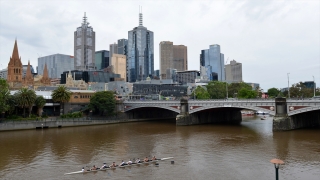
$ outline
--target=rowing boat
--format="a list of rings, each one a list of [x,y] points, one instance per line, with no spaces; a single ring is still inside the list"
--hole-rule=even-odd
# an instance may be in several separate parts
[[[159,161],[165,161],[163,160],[173,159],[173,157],[166,157],[168,158],[163,158],[155,160],[154,161],[150,160],[147,162],[135,163],[129,164],[131,165],[127,164],[122,166],[110,167],[94,170],[81,171],[77,171],[68,173],[63,174],[65,175],[79,174],[83,174],[93,172],[103,171],[119,168],[123,168],[135,165],[147,164],[151,163],[155,163]]]

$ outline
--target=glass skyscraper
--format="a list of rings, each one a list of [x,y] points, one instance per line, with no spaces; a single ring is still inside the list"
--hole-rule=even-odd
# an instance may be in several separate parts
[[[208,78],[209,76],[209,80],[225,81],[225,77],[224,60],[224,54],[221,53],[220,49],[220,45],[216,44],[214,44],[209,46],[209,49],[202,50],[200,56],[200,66],[205,66],[207,73]]]
[[[127,82],[134,82],[144,80],[148,77],[152,77],[154,73],[154,36],[152,31],[147,30],[143,25],[142,13],[139,13],[139,26],[128,32],[128,37],[127,72]]]
[[[126,39],[119,39],[118,42],[118,54],[127,55],[127,48],[128,40]]]
[[[95,68],[95,33],[87,20],[86,14],[84,14],[83,21],[81,27],[78,27],[76,31],[74,33],[74,56],[75,60],[74,61],[74,65],[75,69],[80,70],[94,70]]]

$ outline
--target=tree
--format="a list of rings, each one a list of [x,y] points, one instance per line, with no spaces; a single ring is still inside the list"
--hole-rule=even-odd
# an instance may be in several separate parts
[[[0,113],[4,114],[9,108],[9,107],[6,101],[7,101],[8,98],[10,94],[9,87],[9,86],[6,81],[5,79],[0,78]]]
[[[35,105],[37,106],[38,110],[38,114],[40,117],[42,113],[42,109],[46,103],[46,100],[42,97],[44,96],[38,96],[35,101]]]
[[[113,114],[113,113],[115,109],[116,100],[114,94],[115,96],[114,92],[110,91],[99,91],[101,92],[96,92],[90,99],[89,109],[100,113],[100,115],[103,115],[105,113],[109,114]]]
[[[64,86],[58,86],[58,88],[53,91],[51,96],[52,96],[53,101],[61,103],[60,104],[60,109],[63,109],[63,115],[64,113],[64,103],[69,101],[71,96],[71,92]]]
[[[308,88],[301,82],[294,84],[290,87],[290,97],[296,97],[300,98],[313,97],[313,88]]]
[[[229,97],[232,96],[237,96],[237,95],[239,92],[241,88],[245,88],[249,90],[253,89],[252,88],[251,86],[246,83],[242,82],[238,83],[232,83],[229,85],[228,86],[228,93]]]
[[[238,97],[239,98],[247,99],[256,98],[258,93],[257,92],[256,90],[249,90],[246,88],[242,88],[239,90]]]
[[[210,99],[210,96],[206,89],[200,86],[196,86],[198,87],[193,91],[196,91],[192,93],[195,93],[196,97],[196,99]]]
[[[7,114],[12,114],[14,111],[17,104],[16,102],[16,98],[15,95],[9,95],[7,101],[6,102],[8,106],[9,106],[7,112],[9,113]]]
[[[279,93],[279,90],[276,88],[275,87],[268,89],[267,93],[268,91],[268,96],[272,98],[275,97],[277,97]]]
[[[25,118],[25,108],[28,108],[29,112],[28,110],[29,117],[31,112],[34,102],[35,104],[36,96],[35,91],[25,88],[21,88],[20,90],[15,93],[17,105],[22,108],[23,108],[23,115]]]
[[[222,99],[226,98],[226,82],[214,81],[210,81],[206,87],[207,89],[207,91],[212,99]]]

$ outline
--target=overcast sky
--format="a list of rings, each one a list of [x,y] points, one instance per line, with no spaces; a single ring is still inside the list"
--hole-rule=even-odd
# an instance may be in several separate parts
[[[21,1],[13,0],[0,0],[0,69],[6,68],[12,53],[15,38],[17,38],[19,51],[23,64],[27,64],[28,59],[35,68],[39,57],[58,53],[70,55],[74,55],[74,32],[81,24],[84,12],[86,12],[88,20],[96,33],[96,50],[109,50],[109,45],[119,39],[128,37],[128,32],[138,25],[139,5],[142,6],[143,18],[143,25],[154,32],[154,52],[155,70],[159,68],[159,41],[171,41],[176,45],[182,44],[188,46],[188,64],[189,70],[199,70],[199,55],[202,49],[208,49],[210,44],[219,44],[226,61],[235,60],[243,65],[243,81],[248,82],[260,83],[260,87],[266,90],[273,87],[280,88],[287,87],[288,82],[287,73],[290,73],[289,78],[291,84],[303,81],[313,81],[313,75],[319,88],[320,82],[320,0],[289,0],[283,1],[259,0],[193,1],[189,0],[179,1],[175,0],[165,1],[128,1],[120,0],[114,1],[106,0],[102,1],[96,0],[65,0],[61,1],[55,0],[40,0],[36,1],[26,0]]]

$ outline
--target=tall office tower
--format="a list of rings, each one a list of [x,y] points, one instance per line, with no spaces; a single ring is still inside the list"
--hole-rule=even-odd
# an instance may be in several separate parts
[[[118,54],[118,44],[114,43],[115,44],[110,44],[109,51],[110,59],[110,61],[113,55],[114,54]],[[111,65],[111,62],[110,63]]]
[[[74,33],[74,55],[75,59],[74,62],[74,66],[76,70],[94,70],[95,68],[95,33],[87,20],[86,13],[84,13],[83,21],[80,27],[78,27],[76,31]]]
[[[154,73],[154,35],[152,31],[147,30],[147,28],[143,26],[143,20],[142,13],[139,13],[139,26],[128,32],[128,44],[127,67],[127,82],[134,82],[144,80],[148,77],[152,77]]]
[[[178,71],[186,71],[188,67],[187,66],[187,47],[183,45],[173,45],[173,42],[167,41],[163,41],[159,43],[160,49],[160,54],[159,52],[160,58],[160,67],[161,79],[172,79],[167,77],[166,78],[166,73],[167,69],[175,69]]]
[[[112,62],[111,67],[112,65],[112,72],[116,74],[120,74],[121,78],[123,78],[124,82],[126,79],[126,57],[125,55],[117,54],[113,54],[111,62]]]
[[[209,80],[225,81],[224,61],[224,54],[221,53],[220,49],[220,45],[216,44],[214,44],[209,46],[209,49],[202,50],[200,56],[200,66],[205,66],[207,69],[207,75],[209,78]]]
[[[38,74],[40,75],[44,75],[43,72],[44,74],[45,65],[47,66],[48,76],[48,78],[60,78],[61,74],[65,71],[74,70],[74,61],[75,61],[73,56],[60,54],[52,54],[54,55],[50,55],[38,58]]]
[[[100,70],[106,68],[110,65],[110,60],[111,58],[109,56],[109,51],[106,50],[103,50],[95,52],[95,63],[97,70]]]
[[[126,39],[119,39],[118,42],[118,54],[127,55],[127,48],[128,40]]]
[[[242,64],[238,62],[237,62],[234,60],[230,61],[230,64],[225,65],[226,82],[227,81],[229,83],[237,82],[241,82],[243,81],[242,78]]]
[[[173,66],[173,42],[167,41],[161,41],[159,45],[159,56],[160,62],[159,60],[160,72],[160,78],[163,79],[167,79],[166,73],[167,69],[172,68]],[[170,77],[169,79],[171,79]]]

